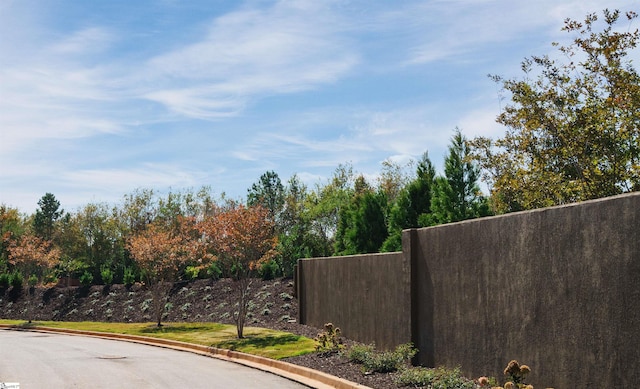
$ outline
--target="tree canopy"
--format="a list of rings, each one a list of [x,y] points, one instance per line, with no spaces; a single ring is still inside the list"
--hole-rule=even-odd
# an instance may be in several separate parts
[[[631,29],[631,24],[638,17],[635,12],[626,13],[627,28],[617,28],[623,19],[620,12],[605,10],[601,18],[595,13],[587,15],[583,22],[567,19],[563,30],[575,36],[569,45],[554,44],[559,50],[559,59],[546,55],[527,58],[522,62],[523,79],[504,79],[498,76],[491,76],[510,95],[511,101],[496,120],[507,127],[505,136],[499,139],[477,138],[473,141],[476,156],[486,171],[485,177],[491,186],[492,202],[498,212],[506,212],[555,205],[608,196],[640,189],[640,78],[628,55],[631,50],[636,48],[640,34],[637,29]]]

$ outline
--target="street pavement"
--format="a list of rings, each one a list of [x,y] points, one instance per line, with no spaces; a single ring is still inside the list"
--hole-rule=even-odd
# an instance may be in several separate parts
[[[41,388],[51,389],[64,388],[121,388],[125,389],[162,388],[265,388],[299,389],[305,386],[275,375],[230,362],[191,353],[146,345],[105,339],[59,334],[0,330],[0,382],[19,383],[20,389]]]

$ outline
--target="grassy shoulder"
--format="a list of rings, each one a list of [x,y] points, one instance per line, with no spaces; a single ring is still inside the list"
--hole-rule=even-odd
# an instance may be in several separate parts
[[[244,333],[245,337],[241,339],[236,338],[236,326],[213,323],[168,323],[159,328],[153,323],[121,323],[40,321],[29,323],[19,320],[0,320],[0,324],[20,326],[60,328],[69,329],[144,336],[174,340],[190,343],[227,349],[275,359],[279,359],[306,354],[315,351],[315,342],[311,339],[289,333],[254,327],[246,327]]]

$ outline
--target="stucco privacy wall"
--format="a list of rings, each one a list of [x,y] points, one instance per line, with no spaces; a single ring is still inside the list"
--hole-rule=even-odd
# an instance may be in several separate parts
[[[383,254],[307,259],[298,261],[296,286],[299,302],[299,322],[321,328],[325,323],[330,322],[339,327],[344,335],[351,339],[369,343],[374,342],[378,347],[391,348],[411,340],[410,305],[409,264],[400,252]]]
[[[347,337],[387,348],[412,340],[420,350],[419,361],[426,365],[461,366],[467,375],[474,377],[484,374],[499,376],[509,359],[517,359],[534,369],[530,381],[538,387],[573,388],[635,388],[640,386],[640,251],[640,192],[571,205],[518,213],[422,229],[408,230],[403,233],[403,253],[367,255],[300,260],[297,281],[300,310],[300,322],[320,327],[329,320],[340,326]]]
[[[562,388],[630,388],[640,386],[640,370],[636,367],[640,359],[640,192],[572,205],[525,212],[404,232],[404,248],[412,263],[412,330],[414,343],[421,350],[420,361],[430,365],[460,365],[471,376],[491,373],[498,375],[511,358],[529,364],[533,370],[531,380],[536,386]]]

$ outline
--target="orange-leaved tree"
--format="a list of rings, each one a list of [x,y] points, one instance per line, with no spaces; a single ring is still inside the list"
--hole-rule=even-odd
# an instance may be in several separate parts
[[[219,209],[199,223],[199,229],[203,235],[206,251],[211,255],[211,259],[217,261],[224,272],[233,278],[238,295],[238,307],[234,315],[238,338],[243,338],[243,334],[250,297],[250,286],[256,269],[262,262],[270,260],[276,253],[275,249],[277,241],[273,231],[273,222],[269,217],[269,212],[265,207],[258,205],[248,207],[234,204],[224,209]]]
[[[168,294],[178,276],[181,266],[192,257],[193,253],[189,230],[192,225],[188,219],[181,219],[180,228],[168,228],[160,223],[151,223],[130,238],[126,246],[139,267],[144,281],[152,292],[154,313],[157,326],[160,327]]]
[[[43,280],[60,260],[60,251],[57,247],[52,247],[51,243],[38,237],[31,233],[26,233],[19,239],[10,241],[8,263],[18,269],[25,279],[32,285]]]

